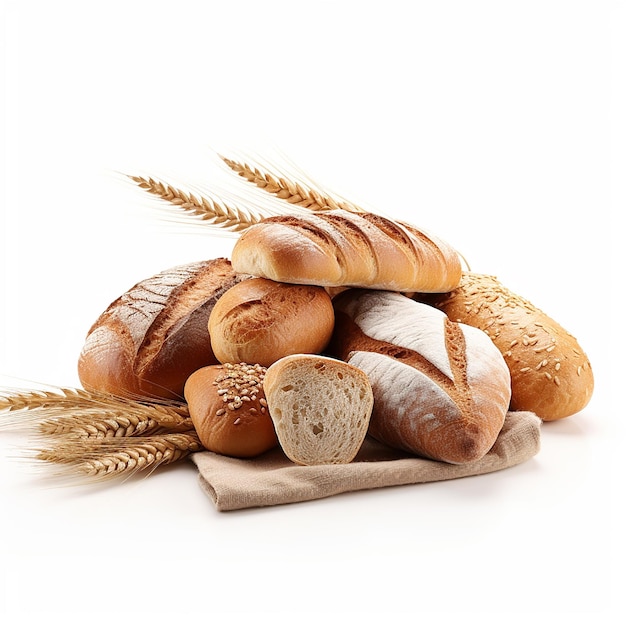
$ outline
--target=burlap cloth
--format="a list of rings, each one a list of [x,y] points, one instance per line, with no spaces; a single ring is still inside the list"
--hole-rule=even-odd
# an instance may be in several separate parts
[[[540,419],[531,412],[509,412],[502,429],[492,449],[481,460],[461,465],[456,465],[420,458],[385,446],[368,437],[358,455],[352,463],[343,465],[299,466],[290,461],[278,447],[252,460],[235,459],[206,451],[194,454],[191,458],[198,468],[200,486],[213,501],[218,511],[225,511],[308,501],[342,493],[376,488],[439,481],[485,474],[520,464],[537,454],[540,448]]]

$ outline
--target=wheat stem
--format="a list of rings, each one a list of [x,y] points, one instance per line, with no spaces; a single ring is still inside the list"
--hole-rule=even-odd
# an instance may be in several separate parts
[[[290,180],[282,176],[274,176],[248,164],[236,161],[222,156],[222,160],[235,172],[259,188],[289,203],[314,211],[323,211],[341,209],[351,212],[364,212],[361,208],[347,201],[336,200],[326,194],[311,188],[306,188],[299,182]]]

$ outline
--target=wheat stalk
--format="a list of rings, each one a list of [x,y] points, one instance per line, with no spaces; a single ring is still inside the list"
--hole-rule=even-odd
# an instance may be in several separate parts
[[[351,212],[365,212],[361,208],[345,200],[336,200],[326,194],[312,188],[306,188],[299,182],[288,179],[283,176],[276,176],[245,163],[221,156],[221,158],[231,170],[263,190],[293,205],[299,206],[314,211],[323,211],[341,209]]]
[[[131,400],[103,393],[85,391],[80,389],[62,388],[55,392],[34,390],[27,390],[12,392],[3,392],[0,396],[0,412],[7,412],[11,417],[2,421],[0,425],[9,428],[34,427],[45,435],[68,435],[83,437],[91,436],[102,437],[119,437],[133,432],[138,433],[153,432],[160,428],[172,432],[184,432],[194,429],[186,405],[182,403]]]
[[[63,467],[59,475],[95,479],[121,477],[183,459],[192,453],[203,449],[193,425],[186,405],[182,403],[127,399],[103,393],[85,391],[80,389],[63,388],[53,392],[36,390],[0,391],[0,412],[4,413],[0,426],[34,430],[36,440],[41,441],[35,451],[37,460]]]
[[[263,216],[218,202],[208,198],[187,193],[166,183],[157,181],[151,177],[147,178],[129,175],[128,177],[136,183],[139,187],[169,203],[182,209],[188,215],[195,216],[216,226],[236,232],[240,232],[261,221]]]
[[[153,434],[163,431],[163,427],[153,419],[147,416],[123,415],[113,412],[108,418],[104,413],[96,415],[84,412],[80,412],[69,416],[63,415],[57,418],[49,417],[41,420],[37,426],[39,433],[46,437],[61,437],[85,439],[90,438],[118,438]]]
[[[184,433],[170,433],[141,437],[124,437],[117,439],[76,440],[69,442],[56,442],[50,447],[37,450],[35,459],[62,466],[56,476],[73,476],[93,480],[99,480],[128,477],[139,471],[154,470],[163,465],[168,465],[181,460],[193,453],[204,449],[195,431]]]

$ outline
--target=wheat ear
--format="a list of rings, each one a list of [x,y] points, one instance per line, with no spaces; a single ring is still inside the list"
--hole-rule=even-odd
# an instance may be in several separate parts
[[[55,391],[25,390],[12,391],[0,390],[1,427],[33,430],[39,443],[34,452],[36,460],[57,465],[56,476],[97,479],[126,477],[138,472],[183,459],[192,453],[203,449],[184,403],[122,398],[104,393],[85,391],[81,389],[62,388]]]
[[[182,403],[132,400],[103,393],[85,391],[80,389],[63,388],[56,391],[32,391],[26,390],[0,393],[0,412],[7,413],[0,422],[0,428],[34,428],[42,435],[66,435],[76,437],[118,437],[149,432],[156,432],[160,429],[172,432],[184,432],[194,429],[186,405]]]
[[[197,217],[215,226],[235,232],[240,232],[261,221],[264,216],[255,214],[202,196],[198,197],[162,182],[157,181],[151,177],[147,178],[136,176],[128,175],[139,187],[169,203],[183,210],[187,215]]]
[[[341,209],[351,212],[365,212],[361,208],[345,200],[336,200],[321,191],[306,187],[299,182],[288,179],[283,176],[275,176],[268,172],[263,172],[259,169],[246,163],[233,160],[223,156],[219,156],[229,168],[248,181],[265,191],[293,205],[299,206],[314,211],[323,211]]]
[[[184,433],[170,433],[141,437],[125,437],[112,439],[82,440],[74,440],[70,442],[56,442],[48,448],[38,449],[35,459],[60,466],[55,476],[73,477],[92,480],[100,480],[129,477],[138,472],[153,471],[161,466],[168,465],[181,460],[193,453],[204,449],[195,431]]]

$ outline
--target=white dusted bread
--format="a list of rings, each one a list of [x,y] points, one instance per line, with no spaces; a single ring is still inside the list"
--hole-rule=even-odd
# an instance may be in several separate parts
[[[543,421],[553,421],[570,416],[582,410],[591,399],[594,387],[594,375],[588,358],[576,338],[555,321],[526,299],[508,289],[494,276],[468,272],[463,274],[460,286],[451,293],[431,298],[427,300],[452,319],[478,328],[487,333],[503,355],[511,372],[512,390],[511,410],[525,410],[535,412]],[[416,298],[424,298],[423,294],[418,294]]]
[[[455,250],[445,242],[409,225],[387,219],[372,213],[353,213],[338,209],[309,214],[272,216],[247,229],[234,245],[231,259],[233,268],[237,271],[282,282],[330,287],[355,286],[410,292],[448,292],[458,285],[461,274],[460,259]]]
[[[332,354],[363,370],[368,376],[373,390],[374,406],[368,433],[385,444],[436,460],[458,464],[478,460],[487,453],[494,443],[503,425],[510,401],[510,374],[502,355],[485,333],[473,327],[451,321],[439,310],[396,293],[370,290],[354,289],[339,294],[334,301],[336,321],[335,332],[330,347]]]
[[[264,380],[264,390],[269,412],[280,444],[286,456],[299,465],[317,465],[342,464],[351,462],[358,452],[367,433],[373,402],[372,390],[368,378],[361,370],[344,362],[324,356],[299,354],[285,357],[277,361],[267,369]]]

